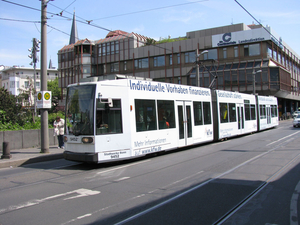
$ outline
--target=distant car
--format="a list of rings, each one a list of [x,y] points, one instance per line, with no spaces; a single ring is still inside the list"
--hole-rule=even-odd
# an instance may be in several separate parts
[[[300,127],[300,114],[299,114],[295,117],[294,118],[293,123],[293,127]]]
[[[297,115],[300,115],[300,111],[295,111],[292,115],[294,119]]]

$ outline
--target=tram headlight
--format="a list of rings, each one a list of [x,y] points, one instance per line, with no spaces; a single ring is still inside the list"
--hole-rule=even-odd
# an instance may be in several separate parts
[[[93,138],[91,137],[83,137],[82,140],[83,143],[93,143]]]

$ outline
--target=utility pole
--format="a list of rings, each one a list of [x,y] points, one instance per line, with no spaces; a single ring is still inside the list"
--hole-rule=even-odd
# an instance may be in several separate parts
[[[196,50],[196,86],[199,87],[200,87],[200,80],[199,69],[199,65],[198,60],[199,62],[199,56],[200,58],[198,47]]]
[[[47,91],[47,4],[50,0],[41,0],[41,91]],[[48,110],[44,108],[43,108],[39,110],[41,111],[41,153],[49,153],[49,142],[48,121]]]
[[[255,70],[254,68],[252,73],[253,79],[253,95],[257,94],[256,93],[256,73],[259,73],[263,71],[261,70],[259,70],[255,72]]]

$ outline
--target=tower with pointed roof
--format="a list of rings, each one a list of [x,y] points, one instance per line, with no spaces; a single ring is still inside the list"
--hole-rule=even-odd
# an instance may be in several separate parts
[[[71,32],[70,36],[69,45],[72,44],[74,44],[79,40],[78,35],[77,25],[76,24],[75,12],[74,10],[72,25]]]

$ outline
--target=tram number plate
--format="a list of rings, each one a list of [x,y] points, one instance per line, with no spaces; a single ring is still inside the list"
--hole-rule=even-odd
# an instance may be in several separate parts
[[[128,150],[122,150],[122,151],[106,152],[102,153],[104,159],[116,159],[120,158],[129,157],[130,155],[130,151]]]

